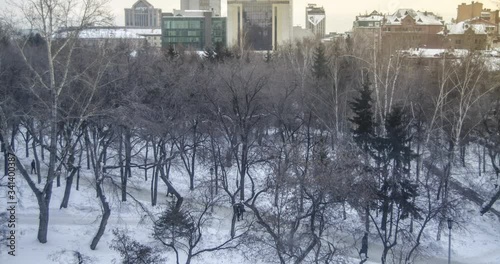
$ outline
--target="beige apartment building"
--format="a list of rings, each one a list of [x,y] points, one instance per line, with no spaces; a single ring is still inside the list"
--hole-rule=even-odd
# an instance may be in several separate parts
[[[458,6],[457,10],[457,14],[456,23],[468,20],[475,19],[482,19],[498,25],[500,23],[499,14],[499,10],[484,9],[482,3],[472,1],[471,4],[462,3],[462,4]]]

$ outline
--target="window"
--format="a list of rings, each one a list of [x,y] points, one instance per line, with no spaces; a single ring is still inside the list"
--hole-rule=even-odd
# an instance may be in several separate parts
[[[189,28],[192,29],[200,29],[201,27],[201,22],[199,21],[189,21]]]

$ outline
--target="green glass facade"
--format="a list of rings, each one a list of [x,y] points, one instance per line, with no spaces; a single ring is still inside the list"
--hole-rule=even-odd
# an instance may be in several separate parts
[[[169,17],[165,16],[162,20],[162,46],[167,47],[171,45],[175,48],[179,47],[180,45],[186,48],[191,48],[197,50],[203,50],[208,47],[214,47],[216,42],[221,42],[224,46],[226,43],[226,18],[220,17],[183,17],[179,16]]]

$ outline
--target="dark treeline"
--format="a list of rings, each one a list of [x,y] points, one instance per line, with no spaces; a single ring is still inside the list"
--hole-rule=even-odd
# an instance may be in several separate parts
[[[416,59],[378,53],[354,40],[323,43],[308,41],[291,44],[273,52],[261,53],[238,49],[219,49],[201,54],[169,48],[161,50],[123,40],[80,40],[74,37],[58,38],[41,34],[22,36],[10,33],[5,26],[0,28],[0,138],[5,153],[13,152],[35,161],[36,175],[30,175],[20,160],[17,165],[37,199],[40,211],[39,242],[48,242],[49,204],[55,202],[66,209],[74,185],[79,190],[81,171],[93,176],[92,185],[102,209],[101,222],[90,247],[95,249],[106,228],[112,209],[109,203],[110,185],[119,191],[121,202],[136,201],[127,186],[132,177],[149,182],[152,207],[159,203],[159,189],[172,194],[177,202],[161,216],[154,216],[154,238],[177,255],[187,254],[187,262],[206,252],[238,248],[246,244],[268,260],[280,263],[336,263],[336,258],[350,248],[343,239],[348,217],[360,223],[353,236],[358,245],[365,233],[383,245],[382,263],[410,263],[417,256],[424,231],[431,223],[439,225],[438,240],[448,218],[460,221],[459,195],[450,192],[454,185],[451,173],[456,166],[466,166],[466,156],[474,153],[477,174],[481,175],[491,165],[499,175],[499,125],[497,73],[487,70],[481,58],[473,54],[463,58]],[[226,242],[201,249],[204,224],[214,206],[221,203],[228,207],[241,202],[256,222],[239,223],[235,214]],[[173,163],[178,164],[189,178],[189,189],[199,194],[202,212],[193,213],[171,173]],[[117,232],[119,245],[113,245],[120,253],[141,249],[150,263],[163,260],[155,251]],[[477,209],[486,214],[499,197],[499,189],[492,188],[491,194],[478,194],[490,202]],[[53,188],[65,188],[64,201],[51,201]],[[201,173],[210,167],[212,180]],[[129,263],[141,263],[136,259],[128,259]]]

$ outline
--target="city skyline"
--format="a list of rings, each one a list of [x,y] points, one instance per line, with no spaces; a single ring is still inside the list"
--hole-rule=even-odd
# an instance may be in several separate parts
[[[471,1],[459,0],[443,0],[439,1],[431,0],[423,0],[419,1],[409,0],[359,0],[355,2],[346,2],[335,0],[293,0],[293,25],[298,26],[305,27],[305,9],[308,3],[313,3],[324,7],[327,19],[326,32],[343,32],[352,30],[352,24],[356,16],[361,14],[370,13],[375,10],[385,14],[391,14],[400,8],[410,8],[416,10],[433,12],[441,16],[447,22],[456,17],[458,5],[462,3],[471,3]],[[120,26],[125,26],[125,8],[129,8],[138,0],[110,0],[110,8],[115,18],[115,25]],[[161,8],[163,12],[170,12],[174,9],[180,9],[180,0],[147,0],[156,8]],[[497,9],[500,1],[490,0],[483,0],[484,8]],[[227,7],[227,0],[221,0],[222,15],[226,17]],[[0,0],[0,10],[6,12],[8,5],[7,0]]]
[[[411,8],[417,10],[434,12],[442,16],[445,21],[449,21],[456,16],[458,6],[462,3],[469,3],[472,1],[458,0],[440,0],[442,1],[426,0],[417,1],[411,0],[359,0],[355,3],[336,0],[293,0],[293,25],[298,26],[305,27],[305,9],[308,3],[314,3],[325,8],[327,18],[326,22],[326,32],[343,32],[352,30],[352,24],[356,16],[361,14],[370,13],[374,10],[384,13],[390,13],[391,14],[400,8]],[[121,7],[125,8],[134,4],[138,0],[112,0],[111,2],[115,16],[117,25],[122,25],[124,20],[123,14],[116,11],[116,8]],[[161,8],[163,12],[169,12],[173,9],[180,9],[180,0],[147,0],[157,8]],[[498,9],[497,5],[491,0],[479,1],[483,3],[485,8]],[[227,11],[227,0],[222,0],[221,6],[223,16],[225,16]]]

